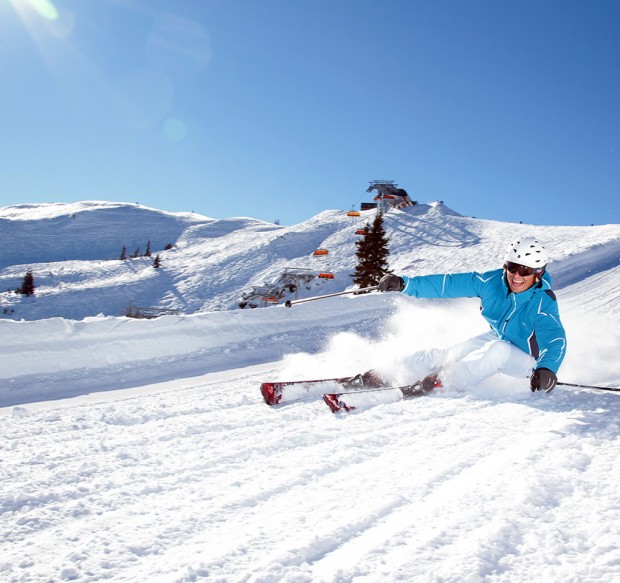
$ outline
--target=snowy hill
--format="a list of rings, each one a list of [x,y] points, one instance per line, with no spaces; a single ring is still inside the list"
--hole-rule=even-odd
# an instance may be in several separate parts
[[[143,252],[149,239],[154,249],[163,249],[166,244],[175,242],[187,228],[193,225],[209,223],[212,219],[189,213],[169,213],[138,205],[93,201],[76,203],[27,204],[0,208],[0,241],[3,251],[0,261],[0,267],[18,264],[45,263],[69,261],[106,260],[119,257],[122,247],[126,246],[129,254],[139,247]]]
[[[357,230],[373,218],[374,211],[363,211],[360,217],[349,217],[344,211],[326,211],[298,225],[284,227],[248,218],[212,219],[193,214],[168,213],[133,204],[88,202],[71,204],[22,205],[0,209],[0,243],[4,250],[0,263],[0,290],[17,289],[27,269],[32,269],[37,287],[35,299],[4,293],[0,297],[0,308],[8,308],[10,318],[31,320],[57,316],[74,319],[100,315],[123,316],[130,305],[147,306],[189,313],[237,308],[244,294],[254,288],[275,282],[291,267],[315,274],[326,272],[333,274],[334,280],[315,279],[297,294],[313,295],[345,290],[351,286]],[[391,266],[394,271],[418,274],[492,268],[499,264],[507,241],[522,232],[535,232],[545,241],[553,259],[550,268],[558,288],[617,266],[620,246],[619,225],[584,227],[533,227],[463,217],[438,202],[392,211],[386,215],[385,228],[391,240]],[[119,261],[123,245],[129,254],[146,250],[147,242],[162,259],[162,268],[154,270],[152,256]],[[319,248],[330,252],[325,256],[312,255]],[[292,299],[294,294],[284,295],[280,299]]]
[[[402,358],[415,349],[446,346],[486,330],[475,300],[425,301],[390,293],[335,297],[288,308],[234,309],[244,290],[276,279],[289,265],[332,272],[334,280],[312,280],[299,294],[307,296],[349,288],[356,230],[370,215],[353,218],[340,211],[327,211],[299,225],[284,227],[245,218],[218,220],[113,203],[81,203],[74,205],[25,205],[0,209],[0,233],[4,250],[0,289],[17,287],[26,269],[32,267],[38,287],[34,299],[2,293],[3,306],[16,310],[0,318],[0,580],[9,582],[80,581],[379,583],[400,581],[525,583],[529,581],[614,583],[620,579],[618,484],[620,452],[619,393],[560,387],[549,395],[529,392],[526,379],[509,382],[499,376],[464,393],[446,392],[333,416],[322,402],[301,402],[274,409],[263,403],[258,387],[262,381],[338,376],[382,366],[403,379]],[[550,266],[568,339],[567,356],[558,376],[565,382],[619,387],[620,225],[589,227],[536,227],[465,218],[438,203],[390,212],[386,217],[393,271],[417,274],[499,266],[506,242],[521,233],[536,233],[545,243],[553,260]],[[179,309],[183,313],[147,320],[119,317],[128,303]],[[147,239],[164,262],[158,271],[150,258],[118,261],[121,246],[145,246]],[[328,256],[313,256],[316,248],[329,249]]]

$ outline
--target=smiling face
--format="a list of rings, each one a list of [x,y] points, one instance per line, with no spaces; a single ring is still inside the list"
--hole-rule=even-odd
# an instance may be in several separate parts
[[[519,293],[525,291],[533,286],[536,282],[536,275],[532,274],[528,276],[523,276],[518,273],[511,273],[508,271],[506,271],[506,276],[507,280],[510,290],[514,293]]]
[[[506,277],[510,290],[514,293],[519,293],[527,290],[537,283],[544,273],[544,267],[531,267],[507,261],[504,266]]]

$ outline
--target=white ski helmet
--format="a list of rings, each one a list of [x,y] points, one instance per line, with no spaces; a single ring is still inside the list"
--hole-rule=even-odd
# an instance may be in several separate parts
[[[534,237],[530,236],[518,239],[510,244],[505,252],[504,261],[515,263],[534,268],[539,268],[544,269],[548,261],[548,254],[544,246]]]

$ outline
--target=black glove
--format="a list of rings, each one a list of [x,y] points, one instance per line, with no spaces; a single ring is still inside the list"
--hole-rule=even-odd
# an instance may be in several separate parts
[[[392,291],[396,291],[401,292],[404,288],[404,280],[400,277],[392,274],[388,274],[383,276],[379,282],[379,291],[384,292]]]
[[[530,383],[531,391],[533,392],[537,390],[543,390],[549,393],[553,390],[557,382],[557,377],[555,373],[547,368],[539,368],[534,371],[530,379]]]

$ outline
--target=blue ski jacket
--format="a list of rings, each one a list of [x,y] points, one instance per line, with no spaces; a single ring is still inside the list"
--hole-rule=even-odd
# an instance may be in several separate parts
[[[405,284],[403,293],[420,298],[446,298],[479,297],[481,301],[481,314],[500,339],[509,341],[536,359],[536,368],[546,368],[557,373],[565,355],[566,345],[566,334],[560,319],[556,298],[551,288],[551,277],[545,272],[540,282],[529,289],[517,294],[510,291],[503,268],[482,273],[474,272],[455,274],[445,274],[411,277],[401,276]]]

